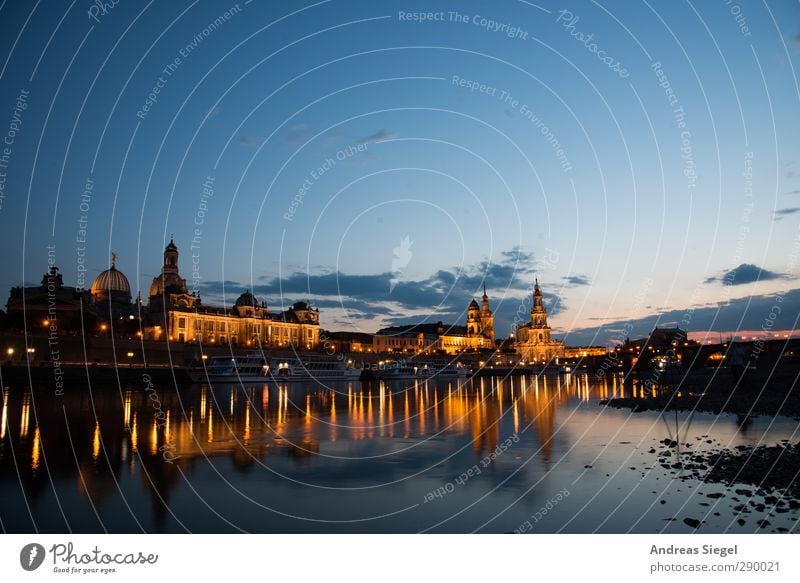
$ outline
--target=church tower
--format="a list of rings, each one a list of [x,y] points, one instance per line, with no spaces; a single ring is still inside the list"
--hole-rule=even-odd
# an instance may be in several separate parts
[[[162,270],[162,275],[166,275],[171,273],[178,274],[178,259],[179,253],[177,247],[174,243],[173,239],[171,237],[170,243],[165,247],[164,254],[164,260]]]
[[[489,306],[489,300],[484,284],[484,292],[482,300],[480,315],[481,329],[481,335],[494,343],[494,331],[493,314]]]
[[[476,337],[481,335],[481,310],[474,298],[473,298],[468,307],[467,314],[467,337]]]
[[[533,306],[531,310],[531,321],[530,326],[534,342],[550,342],[550,328],[547,323],[547,313],[543,303],[543,297],[538,282],[538,278],[536,278],[534,287],[533,298]]]

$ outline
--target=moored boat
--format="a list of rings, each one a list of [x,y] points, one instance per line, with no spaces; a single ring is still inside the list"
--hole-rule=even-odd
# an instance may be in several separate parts
[[[212,357],[205,366],[189,373],[194,382],[212,382],[261,383],[269,381],[289,382],[294,381],[347,381],[358,380],[361,371],[349,366],[344,362],[336,359],[313,357],[272,357],[256,351],[240,355]]]

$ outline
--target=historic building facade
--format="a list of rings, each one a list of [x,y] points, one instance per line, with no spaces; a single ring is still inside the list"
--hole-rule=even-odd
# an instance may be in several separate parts
[[[467,312],[466,331],[461,334],[452,329],[439,337],[439,343],[438,348],[449,354],[455,354],[469,350],[494,350],[495,346],[494,316],[490,309],[488,296],[484,286],[484,292],[480,307],[474,298],[468,306]]]
[[[172,239],[165,249],[161,274],[154,279],[150,287],[148,302],[148,321],[144,328],[146,338],[156,340],[167,338],[173,342],[257,346],[292,347],[299,349],[312,349],[318,347],[320,340],[319,311],[304,302],[297,302],[287,310],[275,313],[269,311],[266,303],[257,299],[249,290],[240,295],[232,308],[204,306],[199,294],[189,293],[185,279],[180,277],[178,262],[179,252]]]
[[[517,326],[515,348],[523,361],[532,362],[547,362],[564,356],[565,346],[563,342],[552,340],[551,335],[551,329],[547,323],[547,312],[543,303],[543,298],[537,279],[534,284],[533,299],[533,305],[530,313],[531,317],[530,322]]]

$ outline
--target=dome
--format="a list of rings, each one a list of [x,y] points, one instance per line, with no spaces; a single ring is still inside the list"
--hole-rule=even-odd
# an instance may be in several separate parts
[[[292,307],[294,311],[308,310],[310,309],[308,304],[307,303],[302,301],[297,301],[299,302],[294,303]]]
[[[259,303],[256,297],[248,290],[240,295],[237,299],[235,303],[235,307],[258,307]]]
[[[90,293],[97,299],[101,301],[108,299],[119,301],[125,301],[130,302],[131,297],[130,286],[128,279],[122,272],[116,269],[114,259],[112,259],[112,264],[110,268],[100,273],[93,282],[90,289]]]
[[[172,237],[169,243],[165,248],[165,252],[168,251],[173,251],[177,252],[178,251],[177,247],[174,243],[174,239],[173,241]]]
[[[469,305],[468,310],[480,310],[480,308],[478,304],[474,298],[473,298],[470,304]]]

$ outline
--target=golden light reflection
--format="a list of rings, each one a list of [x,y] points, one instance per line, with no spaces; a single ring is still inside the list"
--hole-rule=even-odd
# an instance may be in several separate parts
[[[556,407],[569,399],[586,398],[589,383],[575,375],[569,382],[555,378],[514,377],[506,379],[487,378],[448,383],[429,381],[413,382],[393,393],[391,384],[381,382],[347,387],[347,408],[344,407],[344,385],[339,393],[291,385],[271,386],[259,387],[246,394],[247,406],[235,404],[230,424],[225,416],[229,404],[223,405],[222,413],[215,403],[213,389],[202,387],[196,392],[190,411],[199,406],[199,418],[205,418],[208,445],[203,441],[202,448],[195,440],[196,429],[188,418],[173,418],[165,407],[165,419],[150,425],[149,414],[142,429],[146,437],[142,447],[157,456],[159,444],[177,441],[192,455],[228,454],[245,446],[252,455],[267,455],[276,446],[275,433],[286,435],[305,433],[304,441],[339,440],[341,434],[354,441],[376,437],[410,437],[443,432],[468,436],[476,452],[485,455],[513,432],[524,432],[540,449],[539,459],[550,460],[555,424]],[[125,414],[129,420],[130,443],[125,445],[134,452],[138,452],[138,421],[136,399],[125,394]],[[226,437],[228,428],[238,440],[214,439],[214,412],[221,415]],[[592,384],[591,390],[594,397],[607,393],[613,381],[609,379],[606,385]],[[96,427],[94,458],[99,458],[99,428]],[[264,423],[252,417],[259,414],[258,401],[264,410]],[[395,419],[395,400],[399,408]],[[277,424],[270,428],[270,419]]]
[[[23,397],[23,400],[21,414],[20,437],[23,438],[27,437],[29,430],[30,402],[30,394],[26,393]]]
[[[387,388],[388,406],[388,417],[387,421],[389,433],[389,437],[394,437],[394,423],[393,396],[391,392]],[[381,383],[381,387],[385,388],[385,384]]]
[[[132,453],[136,453],[138,450],[138,431],[137,416],[134,411],[131,426],[131,443]]]
[[[155,456],[158,451],[158,428],[156,423],[154,420],[152,427],[150,437],[150,451],[151,455]]]
[[[7,390],[3,395],[3,400],[2,413],[0,416],[0,440],[4,439],[6,434],[8,419],[8,402],[9,396]]]
[[[368,402],[367,425],[369,429],[368,434],[369,439],[373,437],[374,422],[373,417],[373,401],[371,391],[368,395]]]
[[[331,390],[331,400],[330,419],[329,423],[330,433],[330,438],[331,442],[335,442],[337,438],[336,408],[336,392]]]
[[[408,390],[405,390],[404,413],[404,438],[408,438],[411,434],[410,415],[410,408],[408,394]]]
[[[251,430],[250,411],[250,407],[249,402],[245,412],[245,424],[243,437],[243,441],[244,445],[248,445],[251,437]]]
[[[434,390],[434,402],[433,406],[434,412],[434,432],[437,433],[440,431],[439,420],[439,406],[438,393],[435,387]]]
[[[32,448],[31,468],[34,471],[38,470],[40,463],[40,453],[41,439],[40,432],[38,424],[35,429]]]
[[[92,457],[95,462],[99,459],[101,444],[100,435],[99,422],[96,422],[93,438],[92,449]]]
[[[123,416],[124,424],[124,428],[128,429],[130,425],[132,405],[132,392],[130,389],[126,389],[124,396],[124,412]]]

